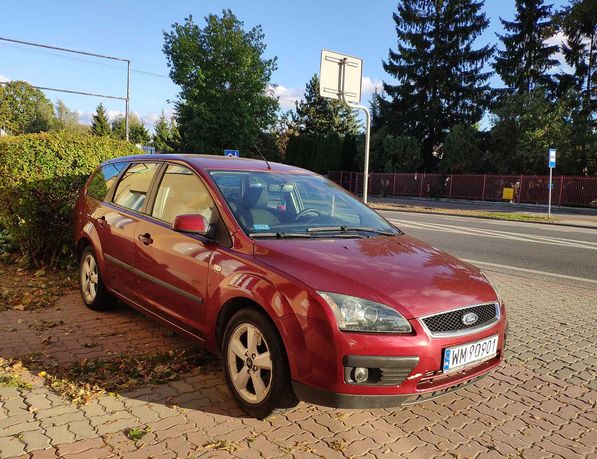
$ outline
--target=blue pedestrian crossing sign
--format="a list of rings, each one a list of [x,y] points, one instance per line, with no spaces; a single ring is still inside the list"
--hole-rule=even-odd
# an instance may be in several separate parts
[[[555,148],[551,148],[548,150],[549,154],[549,160],[548,164],[549,168],[555,168],[556,166],[556,150]]]
[[[239,150],[233,150],[225,149],[224,151],[224,155],[227,157],[240,157]]]

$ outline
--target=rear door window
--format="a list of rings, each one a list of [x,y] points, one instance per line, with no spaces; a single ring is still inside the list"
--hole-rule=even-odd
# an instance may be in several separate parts
[[[107,193],[115,183],[121,171],[128,166],[129,163],[123,162],[118,163],[113,163],[100,167],[93,176],[87,188],[87,195],[101,201],[105,200]]]
[[[144,207],[148,192],[153,178],[160,165],[159,163],[138,163],[132,165],[126,171],[119,182],[115,192],[113,201],[114,203],[135,211],[142,211]]]

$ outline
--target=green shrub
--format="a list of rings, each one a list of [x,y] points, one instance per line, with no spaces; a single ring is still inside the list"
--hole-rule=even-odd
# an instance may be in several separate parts
[[[100,137],[79,133],[59,132],[0,137],[0,223],[21,251],[34,263],[47,263],[55,266],[64,255],[71,252],[72,236],[71,228],[73,208],[79,191],[89,175],[101,162],[114,157],[139,153],[138,149],[130,143],[105,137]]]

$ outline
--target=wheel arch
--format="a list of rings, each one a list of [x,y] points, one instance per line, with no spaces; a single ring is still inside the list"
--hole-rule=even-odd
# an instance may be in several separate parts
[[[215,335],[215,341],[218,349],[220,350],[225,330],[227,324],[235,313],[243,309],[253,309],[263,314],[271,323],[283,342],[284,341],[275,323],[270,316],[265,308],[255,301],[249,298],[239,296],[227,300],[220,309],[216,320]]]
[[[77,258],[77,260],[80,260],[84,250],[89,246],[93,247],[91,240],[86,236],[83,236],[79,238],[80,239],[76,242],[75,249],[75,254]]]

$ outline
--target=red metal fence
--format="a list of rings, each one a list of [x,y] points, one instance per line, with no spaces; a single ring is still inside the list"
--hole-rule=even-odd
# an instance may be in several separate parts
[[[497,201],[502,201],[503,188],[510,187],[515,189],[514,201],[520,203],[547,204],[549,176],[503,175],[480,175],[466,174],[460,175],[452,174],[448,175],[417,173],[369,173],[369,194],[380,196],[409,196]],[[552,204],[559,206],[597,207],[597,176],[553,176]],[[329,178],[353,193],[362,193],[363,183],[363,173],[334,171],[328,174]]]

